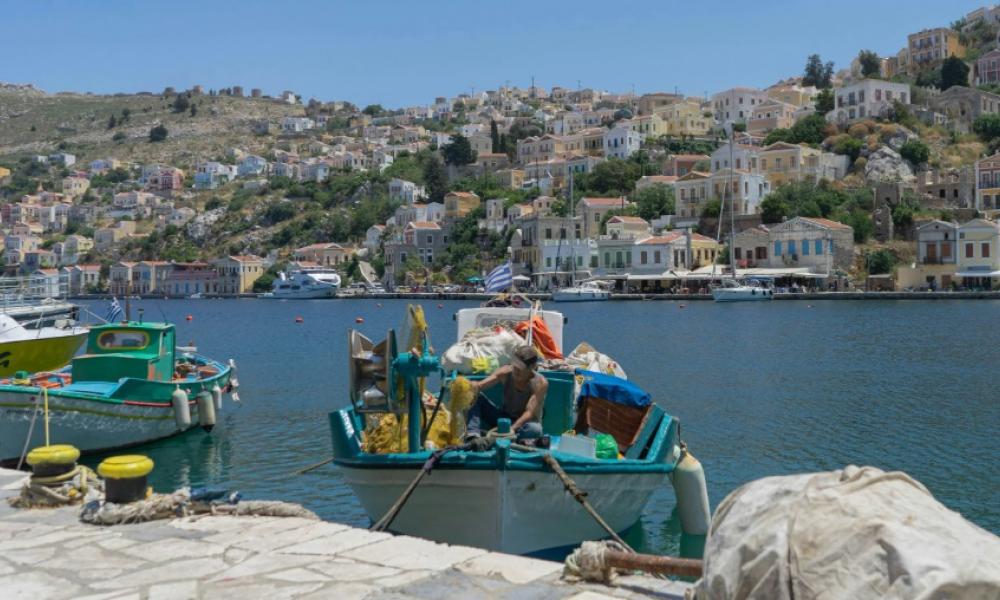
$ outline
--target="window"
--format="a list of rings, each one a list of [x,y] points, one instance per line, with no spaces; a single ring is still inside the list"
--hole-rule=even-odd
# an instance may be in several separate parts
[[[788,242],[788,254],[795,255],[796,253],[796,241],[792,240]]]
[[[546,268],[551,268],[552,264],[552,258],[550,257],[546,257]]]
[[[814,253],[817,255],[822,255],[823,253],[822,244],[822,240],[815,240],[814,249]]]
[[[950,243],[945,243],[941,245],[941,258],[951,258],[951,247],[952,247]]]
[[[968,258],[973,258],[974,256],[974,245],[971,243],[966,243],[965,246],[965,257]]]
[[[782,254],[782,245],[780,241],[775,241],[774,244],[774,255],[777,256],[781,256]]]
[[[552,239],[552,232],[551,228],[546,228],[545,231],[545,239]]]
[[[802,255],[805,256],[809,255],[809,251],[810,249],[808,240],[803,240],[802,245]]]
[[[601,217],[602,216],[598,213],[595,213],[594,218],[594,222],[596,223],[600,223]]]
[[[648,255],[647,251],[643,250],[640,254],[640,264],[644,265],[648,263]]]
[[[736,247],[734,252],[736,261],[737,260],[742,260],[742,250],[740,247]]]
[[[625,259],[626,265],[631,266],[632,262],[632,258],[631,251],[626,251],[625,254]]]
[[[984,241],[981,245],[982,258],[990,258],[990,243]]]
[[[125,349],[141,349],[146,347],[150,341],[147,333],[140,331],[131,331],[116,330],[103,333],[98,337],[98,346],[102,349],[106,350]]]
[[[610,267],[611,265],[610,252],[606,252],[604,256],[604,259],[605,267]]]
[[[656,264],[660,264],[661,262],[661,251],[657,250],[658,251],[654,251],[654,263]]]

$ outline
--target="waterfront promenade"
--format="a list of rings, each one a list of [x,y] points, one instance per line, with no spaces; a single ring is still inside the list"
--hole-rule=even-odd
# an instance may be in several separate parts
[[[13,510],[5,500],[17,492],[26,474],[0,469],[0,586],[4,598],[24,598],[114,600],[136,599],[163,600],[205,598],[216,600],[258,598],[370,598],[446,600],[463,598],[520,598],[589,600],[653,598],[682,598],[687,585],[643,576],[622,576],[614,587],[561,581],[562,564],[490,552],[481,549],[440,544],[416,538],[378,533],[334,523],[297,518],[207,516],[111,527],[89,526],[78,521],[79,508]]]

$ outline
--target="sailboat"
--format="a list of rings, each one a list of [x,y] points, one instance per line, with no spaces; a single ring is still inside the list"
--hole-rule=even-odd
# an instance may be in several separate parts
[[[605,301],[610,299],[611,295],[609,291],[591,280],[577,285],[576,280],[577,263],[575,253],[575,228],[574,234],[570,241],[570,249],[571,253],[570,286],[558,289],[552,293],[552,301],[559,302]],[[573,193],[573,175],[570,171],[569,190],[569,199],[572,207]]]
[[[734,137],[732,129],[730,135],[730,145],[729,180],[727,184],[727,193],[730,199],[730,230],[729,258],[731,270],[731,277],[722,279],[719,285],[711,287],[713,300],[717,302],[758,301],[773,299],[773,290],[767,287],[762,281],[753,279],[743,281],[736,279],[736,268],[734,247],[735,243],[735,203],[733,197],[732,179],[733,175],[733,153]],[[725,193],[720,207],[717,239],[721,242],[721,233],[725,204]],[[713,263],[713,277],[715,267]]]

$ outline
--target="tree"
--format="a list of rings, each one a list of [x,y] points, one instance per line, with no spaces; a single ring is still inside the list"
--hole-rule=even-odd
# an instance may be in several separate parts
[[[179,113],[184,112],[188,110],[190,106],[190,102],[186,94],[178,94],[175,99],[173,103],[173,109],[175,113]]]
[[[808,57],[802,80],[802,85],[807,86],[814,86],[821,89],[831,88],[832,84],[832,79],[834,68],[834,63],[830,61],[823,63],[819,54],[813,54]]]
[[[595,166],[590,173],[581,174],[577,179],[581,190],[599,194],[625,194],[632,191],[641,174],[639,165],[633,162],[616,159],[610,159]]]
[[[490,123],[490,127],[491,145],[492,143],[494,153],[500,153],[504,152],[502,142],[496,121],[491,119]]]
[[[815,101],[815,108],[817,113],[821,115],[828,113],[834,109],[835,105],[834,95],[831,89],[823,89],[817,94]]]
[[[846,135],[844,136],[839,136],[833,146],[834,153],[848,156],[852,163],[858,158],[863,147],[862,141]]]
[[[963,60],[955,56],[951,56],[944,60],[941,67],[941,85],[940,87],[942,91],[954,86],[968,86],[969,67]]]
[[[870,50],[861,50],[858,55],[858,60],[860,64],[862,77],[869,78],[879,78],[881,71],[881,60],[875,52]]]
[[[791,133],[794,143],[819,144],[825,139],[827,124],[825,118],[817,114],[811,114],[800,119],[792,126]]]
[[[196,116],[197,112],[197,107],[193,102],[190,107],[190,116],[192,117]]]
[[[919,165],[927,162],[930,156],[929,147],[923,142],[917,139],[911,139],[903,144],[899,152],[902,157],[914,165]]]
[[[675,197],[673,188],[662,184],[656,184],[638,191],[632,195],[631,200],[636,205],[637,215],[648,221],[655,219],[663,215],[675,213]]]
[[[761,213],[761,218],[763,223],[780,223],[789,213],[791,209],[781,196],[775,194],[771,194],[764,198],[760,205]]]
[[[150,129],[149,136],[149,142],[159,142],[163,141],[167,139],[169,133],[167,129],[164,125],[160,124]]]
[[[443,202],[443,199],[448,190],[448,184],[447,175],[445,171],[444,165],[437,155],[433,155],[429,157],[424,166],[423,178],[429,197],[432,202]]]
[[[476,161],[477,153],[472,148],[468,138],[456,132],[452,137],[451,143],[443,145],[440,149],[442,155],[446,163],[452,165],[463,165],[470,164]]]
[[[865,261],[867,268],[869,274],[881,274],[890,273],[895,265],[896,259],[894,255],[887,249],[881,249],[865,254]]]
[[[370,104],[363,109],[362,112],[370,116],[375,117],[382,115],[385,111],[381,104]]]
[[[973,131],[984,141],[990,141],[996,138],[1000,137],[1000,114],[993,113],[989,114],[985,114],[975,119],[972,126]]]
[[[116,117],[113,115],[111,115],[108,122],[107,127],[107,129],[114,129],[117,125]]]

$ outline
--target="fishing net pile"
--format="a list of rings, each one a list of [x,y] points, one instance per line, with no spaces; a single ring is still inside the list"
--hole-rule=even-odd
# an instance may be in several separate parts
[[[151,494],[145,499],[125,504],[119,504],[97,500],[86,504],[80,516],[82,522],[97,525],[110,525],[125,524],[198,515],[215,515],[293,517],[319,520],[318,516],[300,505],[278,501],[251,501],[239,500],[238,495],[222,495],[225,499],[221,502],[210,498],[215,496],[192,496],[191,488],[183,488],[169,494]]]

